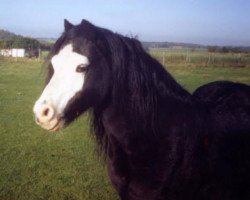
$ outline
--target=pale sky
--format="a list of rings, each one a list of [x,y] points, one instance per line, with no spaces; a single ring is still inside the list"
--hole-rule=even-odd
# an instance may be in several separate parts
[[[49,37],[58,38],[63,31],[63,19],[67,19],[75,24],[80,23],[81,19],[86,19],[98,26],[104,27],[126,35],[138,35],[140,40],[145,41],[156,41],[185,42],[201,44],[218,45],[237,45],[250,46],[250,0],[14,0],[0,0],[0,29],[4,29],[21,35],[36,37]]]

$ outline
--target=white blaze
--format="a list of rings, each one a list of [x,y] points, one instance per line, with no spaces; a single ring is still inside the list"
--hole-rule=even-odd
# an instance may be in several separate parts
[[[73,48],[72,44],[67,44],[64,48],[60,50],[58,54],[52,57],[51,61],[54,71],[54,73],[51,79],[45,88],[42,94],[35,104],[34,108],[34,112],[37,113],[40,111],[41,105],[45,102],[50,105],[55,109],[56,114],[62,115],[65,108],[69,100],[78,92],[82,89],[84,82],[85,74],[83,73],[76,72],[77,66],[81,64],[88,65],[89,61],[87,57],[77,53],[73,52]]]

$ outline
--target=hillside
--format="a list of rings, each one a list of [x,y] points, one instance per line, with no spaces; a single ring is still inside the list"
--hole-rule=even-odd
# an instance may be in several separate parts
[[[21,35],[18,35],[8,31],[0,29],[0,49],[11,48],[23,48],[27,50],[32,50],[30,49],[36,50],[40,49],[45,50],[50,50],[50,48],[53,43],[54,42],[49,42],[49,40],[44,40],[42,41],[38,39],[30,37],[26,37]]]
[[[17,35],[11,32],[4,30],[0,29],[0,40],[7,40],[11,39],[16,36],[17,36]]]

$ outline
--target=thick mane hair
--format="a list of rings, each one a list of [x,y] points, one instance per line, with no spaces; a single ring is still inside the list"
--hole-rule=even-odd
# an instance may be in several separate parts
[[[190,95],[178,85],[175,81],[162,67],[156,60],[151,58],[145,51],[141,45],[140,42],[133,38],[126,37],[109,31],[102,31],[110,52],[112,71],[113,85],[111,97],[113,105],[118,115],[123,115],[128,116],[129,123],[134,130],[133,133],[138,133],[138,131],[146,130],[152,134],[154,134],[156,125],[157,118],[156,114],[158,107],[158,103],[159,99],[156,97],[166,93],[174,99],[186,99]],[[93,123],[98,140],[101,143],[107,141],[102,139],[105,135],[105,132],[102,126],[102,115],[99,115],[101,111],[94,109],[94,123]],[[169,85],[172,85],[171,90],[165,87],[164,84],[158,81],[159,77],[156,77],[160,74],[163,76],[161,80],[167,80]]]
[[[129,124],[134,125],[134,133],[143,128],[147,132],[155,133],[156,121],[157,121],[156,110],[159,109],[158,101],[166,95],[173,101],[177,100],[182,101],[188,100],[190,94],[182,88],[162,66],[159,62],[151,57],[143,48],[141,44],[137,39],[124,36],[106,29],[94,26],[87,21],[83,20],[79,27],[63,32],[61,36],[53,46],[47,59],[48,62],[56,54],[68,43],[78,36],[82,34],[82,27],[84,27],[86,32],[86,27],[94,28],[95,34],[97,35],[95,39],[101,39],[105,46],[97,46],[102,49],[102,54],[107,55],[108,62],[112,68],[112,77],[113,85],[111,97],[113,105],[118,113],[127,116],[131,116]],[[105,105],[100,105],[92,110],[93,118],[93,129],[96,135],[97,140],[102,150],[106,151],[107,146],[105,136],[105,131],[103,127],[101,114]],[[48,63],[48,79],[52,76],[53,72],[50,63]]]
[[[96,99],[91,107],[92,125],[100,151],[104,153],[108,167],[108,172],[113,185],[123,200],[160,200],[167,199],[176,200],[191,199],[197,200],[228,199],[226,200],[247,199],[250,195],[250,127],[242,122],[250,121],[250,86],[245,86],[243,90],[237,86],[232,90],[230,84],[215,83],[201,88],[193,95],[184,89],[163,67],[159,62],[148,54],[137,39],[124,36],[94,25],[85,20],[79,25],[75,26],[65,21],[65,31],[54,45],[48,57],[48,61],[68,43],[73,43],[73,50],[87,57],[90,61],[89,72],[92,77],[86,73],[86,83],[92,89],[99,92]],[[235,98],[231,98],[240,92],[245,101],[238,100],[237,106],[234,106]],[[47,81],[53,76],[53,70],[50,62]],[[228,91],[225,96],[215,93],[218,91]],[[232,119],[236,125],[229,125],[228,118]],[[82,102],[78,102],[77,106],[83,106],[87,96]],[[213,98],[209,98],[209,94],[213,90],[215,94]],[[218,102],[216,106],[212,106],[209,101]],[[229,132],[228,127],[233,130]]]

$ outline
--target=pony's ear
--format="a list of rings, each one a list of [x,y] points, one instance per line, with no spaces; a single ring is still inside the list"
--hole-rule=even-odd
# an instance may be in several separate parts
[[[80,26],[81,28],[84,32],[86,37],[89,39],[93,41],[96,39],[96,32],[98,28],[88,21],[83,19],[81,22]]]
[[[81,26],[85,26],[92,27],[94,25],[92,24],[88,21],[84,19],[81,21]]]
[[[83,28],[84,28],[85,34],[87,32],[91,34],[95,34],[94,33],[96,29],[96,28],[93,24],[88,21],[83,19],[81,22],[80,26]]]
[[[66,31],[70,30],[73,26],[73,24],[72,24],[66,19],[64,19],[64,25],[65,31]]]

